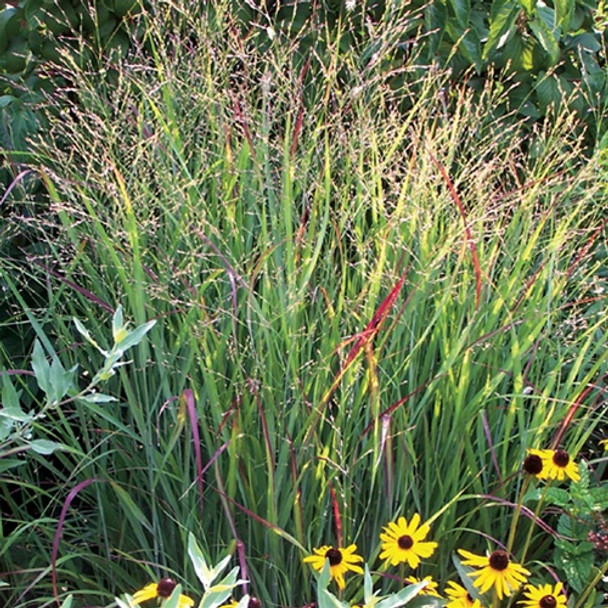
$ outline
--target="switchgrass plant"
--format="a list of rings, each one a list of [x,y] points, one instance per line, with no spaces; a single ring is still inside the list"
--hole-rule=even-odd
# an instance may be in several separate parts
[[[103,365],[103,353],[74,329],[76,317],[101,349],[109,350],[108,323],[120,304],[133,327],[156,321],[146,338],[129,351],[130,362],[103,385],[116,402],[73,401],[54,411],[35,429],[36,437],[65,445],[50,457],[29,453],[18,472],[3,479],[1,564],[10,586],[0,590],[7,606],[52,606],[55,596],[72,593],[78,605],[111,605],[115,596],[166,576],[183,581],[185,594],[197,583],[186,553],[188,533],[195,534],[211,564],[231,554],[243,580],[242,590],[269,605],[305,605],[314,598],[310,569],[301,561],[315,546],[357,543],[373,566],[380,551],[378,532],[387,522],[415,511],[431,523],[438,552],[415,573],[448,581],[456,547],[479,552],[507,541],[518,494],[518,472],[528,447],[562,447],[575,457],[604,434],[606,357],[605,278],[601,273],[606,199],[595,160],[582,164],[571,115],[557,114],[533,135],[522,136],[514,123],[490,118],[508,83],[490,82],[477,104],[443,72],[431,71],[422,77],[414,59],[398,69],[419,79],[411,89],[391,90],[382,58],[391,58],[393,35],[378,39],[377,62],[366,62],[328,37],[326,54],[299,58],[294,48],[268,31],[267,49],[250,42],[255,32],[238,31],[220,3],[211,17],[168,6],[151,20],[143,13],[150,53],[136,52],[98,72],[63,66],[66,88],[48,101],[62,111],[35,146],[38,172],[48,191],[48,204],[27,227],[38,231],[39,245],[25,263],[7,258],[0,262],[13,327],[37,323],[68,370],[78,363],[83,387]],[[41,397],[27,372],[30,352],[26,339],[22,359],[2,351],[2,365],[19,385],[25,407],[37,408]],[[551,534],[529,545],[528,560],[550,569]],[[525,542],[527,532],[518,529],[513,544]],[[397,95],[413,109],[399,112]]]

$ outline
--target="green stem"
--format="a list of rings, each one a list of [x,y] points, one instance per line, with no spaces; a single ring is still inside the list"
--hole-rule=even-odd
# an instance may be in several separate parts
[[[516,530],[518,521],[521,511],[524,497],[528,486],[530,481],[530,476],[526,476],[524,480],[519,493],[515,510],[512,520],[507,544],[507,553],[510,555],[512,551]]]

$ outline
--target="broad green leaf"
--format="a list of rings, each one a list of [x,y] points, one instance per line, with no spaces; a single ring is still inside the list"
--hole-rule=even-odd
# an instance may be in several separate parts
[[[39,454],[44,455],[48,455],[59,449],[63,449],[65,447],[63,444],[43,439],[38,439],[29,442],[29,445],[33,451]]]
[[[553,2],[555,9],[555,26],[561,28],[562,32],[568,32],[570,25],[575,4],[574,0],[554,0]]]
[[[560,52],[559,44],[554,32],[548,27],[543,19],[539,18],[530,22],[528,25],[534,34],[535,37],[549,56],[552,64],[553,65],[559,60]]]

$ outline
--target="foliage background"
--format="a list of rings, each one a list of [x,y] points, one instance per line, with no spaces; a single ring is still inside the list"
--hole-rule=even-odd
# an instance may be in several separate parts
[[[43,94],[24,164],[8,166],[15,178],[3,200],[1,280],[4,298],[0,355],[25,410],[40,411],[44,398],[29,371],[34,336],[44,341],[68,369],[78,364],[80,388],[103,365],[103,356],[75,331],[73,316],[83,322],[103,348],[110,348],[110,319],[119,303],[134,326],[156,319],[149,336],[130,352],[131,361],[102,387],[119,401],[100,405],[76,399],[48,411],[31,432],[65,447],[47,456],[26,448],[17,467],[4,469],[0,571],[7,573],[6,606],[52,605],[52,569],[56,567],[60,593],[74,592],[80,605],[109,604],[114,596],[169,573],[196,595],[196,581],[184,549],[192,531],[213,562],[230,553],[250,582],[248,590],[267,604],[300,606],[311,601],[310,572],[301,566],[303,552],[324,543],[356,542],[374,568],[380,528],[391,518],[416,511],[429,519],[440,550],[421,571],[444,581],[454,574],[451,556],[457,546],[479,551],[507,537],[524,451],[563,436],[563,446],[589,461],[594,482],[600,483],[606,464],[595,451],[605,417],[605,266],[606,151],[592,126],[588,141],[581,136],[581,116],[566,103],[536,112],[535,122],[522,126],[509,82],[499,78],[457,80],[459,54],[444,31],[412,53],[403,44],[444,6],[455,37],[467,3],[419,6],[419,15],[380,5],[364,22],[357,11],[312,5],[306,15],[280,5],[237,12],[230,3],[213,3],[203,14],[172,4],[124,17],[146,40],[134,35],[124,52],[101,54],[96,68],[62,45],[52,66],[55,85]],[[554,537],[534,528],[528,558],[542,573],[555,549]],[[451,68],[421,69],[420,58],[431,50],[454,49]],[[56,549],[57,522],[69,494],[75,490]],[[571,15],[599,16],[581,3],[572,3]],[[520,36],[505,16],[503,35]],[[517,542],[523,547],[529,529],[518,530]],[[589,55],[601,67],[602,47]],[[8,438],[27,448],[31,437]],[[544,18],[533,8],[528,24]]]

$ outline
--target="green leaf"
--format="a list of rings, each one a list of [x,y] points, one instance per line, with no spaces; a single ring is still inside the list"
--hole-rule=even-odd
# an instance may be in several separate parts
[[[483,50],[483,59],[492,61],[494,51],[502,47],[516,28],[516,23],[520,8],[517,2],[511,1],[505,1],[494,4],[498,7],[495,13],[494,6],[493,7],[488,37]]]
[[[567,32],[569,30],[573,12],[575,4],[574,0],[554,0],[555,14],[555,26],[560,27],[563,32]]]
[[[461,29],[462,30],[466,29],[469,25],[470,12],[471,12],[470,0],[449,0],[449,6],[451,7],[454,14],[457,22]]]
[[[237,580],[239,569],[239,567],[235,567],[218,583],[207,589],[198,608],[217,608],[223,604],[230,596],[235,586],[245,581]]]
[[[171,594],[167,600],[163,602],[163,608],[178,608],[180,604],[179,597],[182,591],[182,587],[179,583],[173,590]]]
[[[473,581],[469,575],[474,569],[468,566],[463,565],[459,557],[455,554],[453,554],[452,559],[462,584],[473,598],[482,602],[483,599],[478,590],[473,584]]]
[[[93,393],[79,397],[79,400],[89,403],[100,404],[112,402],[116,402],[119,400],[113,396],[100,393]]]
[[[542,18],[538,18],[528,23],[529,27],[540,44],[550,57],[551,65],[554,65],[559,60],[560,54],[560,48],[554,32],[548,27]]]
[[[571,502],[571,499],[569,491],[563,489],[551,487],[550,488],[540,487],[526,493],[523,500],[524,504],[533,501],[538,501],[542,499],[544,503],[552,504],[563,507],[567,505]]]
[[[318,586],[317,592],[318,608],[348,608],[348,604],[342,602],[334,595],[325,588]]]
[[[0,453],[0,474],[3,474],[9,470],[18,466],[25,464],[25,460],[13,459],[9,459],[2,457]]]
[[[116,310],[113,316],[112,325],[112,331],[115,342],[119,342],[116,337],[124,330],[123,323],[123,312],[122,305],[119,305]]]
[[[59,449],[64,449],[65,447],[63,444],[43,439],[38,439],[30,442],[29,443],[30,448],[35,452],[42,455],[48,455]]]
[[[61,605],[60,608],[71,608],[73,597],[72,595],[69,595],[64,601]]]
[[[385,598],[376,604],[376,608],[397,608],[408,603],[420,593],[428,584],[425,580],[419,583],[409,585],[402,589],[400,591]]]
[[[88,331],[85,327],[77,318],[73,318],[73,321],[77,330],[85,339],[88,342],[92,345],[102,354],[107,357],[109,353],[105,350],[101,348],[98,344],[92,337]]]
[[[116,352],[122,354],[128,349],[140,343],[147,332],[156,324],[156,320],[153,320],[138,327],[132,331],[127,333],[124,338],[122,338],[120,342],[115,345]]]
[[[48,396],[51,392],[50,371],[50,366],[48,362],[44,351],[38,339],[35,339],[31,363],[38,385],[43,392]]]
[[[573,587],[575,591],[580,593],[586,585],[592,575],[594,560],[594,547],[592,543],[584,542],[575,545],[562,540],[556,542],[555,562],[557,567],[563,571],[565,580],[567,580],[569,585]]]
[[[207,562],[193,534],[189,532],[188,537],[188,544],[187,551],[194,569],[195,573],[201,582],[205,591],[210,588],[213,580],[212,574],[212,570],[208,567]]]
[[[51,393],[49,397],[51,404],[56,405],[67,395],[74,385],[75,374],[78,367],[77,364],[69,370],[65,370],[65,369],[56,355],[53,355],[52,359],[52,363],[50,367],[49,378],[51,386]]]

